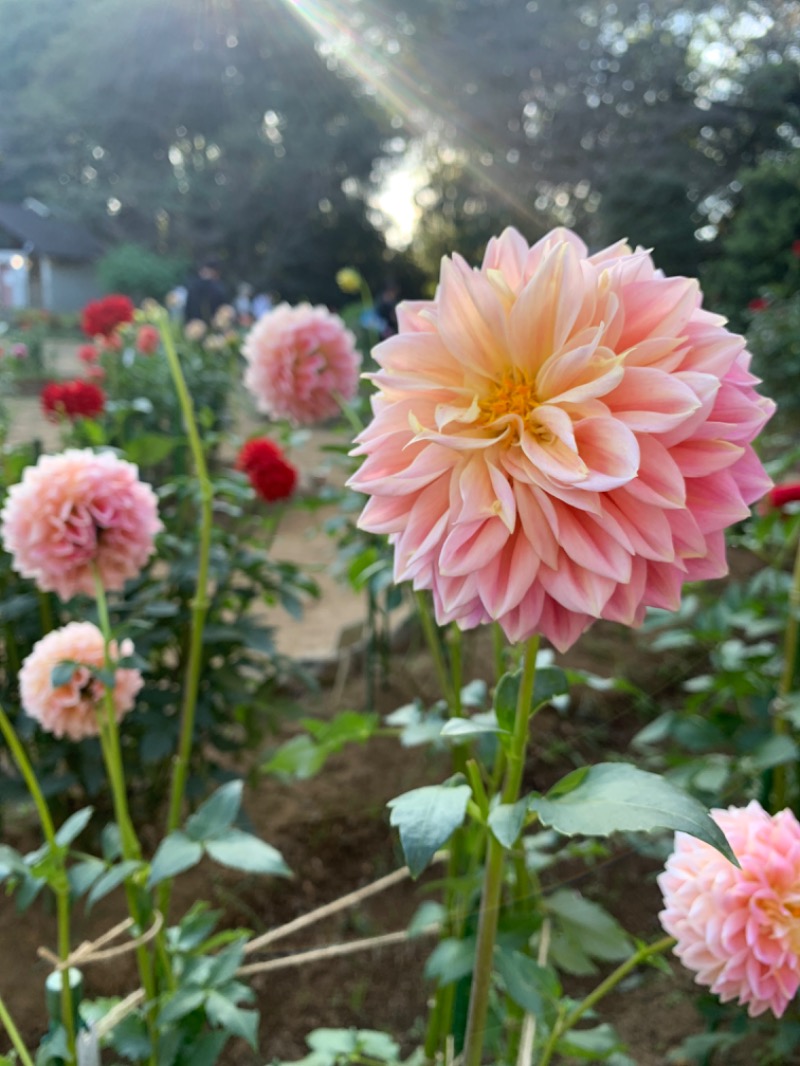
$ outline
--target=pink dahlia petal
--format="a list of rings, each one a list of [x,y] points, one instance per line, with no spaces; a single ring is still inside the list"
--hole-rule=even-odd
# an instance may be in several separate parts
[[[157,514],[157,500],[150,486],[138,480],[138,468],[110,453],[95,453],[89,450],[69,450],[57,456],[41,456],[36,465],[25,469],[21,482],[11,487],[0,517],[0,531],[5,549],[13,555],[13,566],[22,576],[32,578],[42,591],[55,591],[64,601],[79,593],[94,596],[94,570],[107,590],[120,590],[127,580],[137,575],[154,551],[154,536],[163,528]]]
[[[737,1000],[753,1017],[770,1010],[779,1018],[800,987],[800,824],[788,809],[771,818],[754,800],[747,807],[712,811],[712,816],[723,829],[740,864],[739,870],[712,847],[682,833],[676,834],[675,849],[658,881],[665,904],[659,917],[665,930],[676,938],[675,954],[695,973],[697,982],[707,986],[724,1001]]]
[[[283,303],[260,318],[245,338],[243,354],[248,364],[244,379],[245,385],[255,397],[258,409],[273,418],[284,419],[299,425],[311,424],[331,418],[340,412],[340,400],[351,400],[357,392],[360,359],[352,333],[346,329],[341,319],[324,308],[303,304],[293,307]]]
[[[89,622],[73,622],[60,629],[53,630],[38,642],[24,662],[19,674],[20,697],[24,709],[28,715],[37,720],[44,730],[60,737],[77,740],[98,734],[100,717],[104,713],[105,685],[95,677],[93,670],[103,669],[105,659],[104,639],[100,630]],[[131,709],[143,682],[139,670],[117,667],[114,674],[113,702],[117,722]],[[66,661],[77,663],[72,676],[66,683],[54,688],[52,682],[53,668]],[[125,640],[119,647],[115,641],[110,642],[109,653],[112,661],[134,654],[131,640]]]
[[[703,310],[696,281],[663,277],[646,251],[620,243],[590,257],[578,236],[556,229],[531,248],[513,229],[489,242],[482,266],[471,271],[460,257],[444,260],[436,298],[399,308],[400,333],[377,347],[373,419],[356,443],[364,462],[349,484],[372,498],[359,521],[363,529],[389,533],[396,553],[395,574],[433,591],[438,621],[456,620],[464,628],[495,618],[513,641],[539,632],[564,649],[598,616],[639,625],[648,606],[677,606],[683,584],[697,574],[725,572],[723,529],[743,516],[770,483],[750,444],[775,407],[757,394],[742,340],[726,331],[722,319]]]

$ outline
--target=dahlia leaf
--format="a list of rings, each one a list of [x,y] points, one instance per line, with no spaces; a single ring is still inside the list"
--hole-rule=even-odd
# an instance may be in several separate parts
[[[190,839],[182,832],[176,831],[165,838],[159,846],[153,858],[148,883],[151,887],[196,865],[202,858],[203,850],[200,844]]]
[[[575,771],[562,780],[545,796],[535,797],[529,806],[544,824],[565,835],[607,836],[616,831],[649,832],[660,830],[685,832],[712,846],[737,866],[737,861],[722,831],[711,818],[702,804],[664,778],[627,764],[606,763]]]
[[[499,842],[506,848],[512,848],[522,830],[527,812],[529,803],[528,799],[523,799],[512,805],[499,805],[492,810],[488,817],[488,825]]]
[[[388,802],[391,811],[390,824],[398,828],[405,858],[414,879],[419,876],[431,860],[438,849],[444,845],[453,833],[463,822],[472,793],[470,787],[464,784],[452,786],[444,785],[430,786],[414,789]]]
[[[277,849],[252,835],[236,829],[229,829],[222,838],[206,841],[205,850],[212,859],[224,866],[252,873],[291,877],[291,872]]]
[[[221,835],[232,825],[238,814],[241,804],[243,784],[242,780],[233,780],[220,787],[186,820],[186,834],[194,841],[203,842]]]

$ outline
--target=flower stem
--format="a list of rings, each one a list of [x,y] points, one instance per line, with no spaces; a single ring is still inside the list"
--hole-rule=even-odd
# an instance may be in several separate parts
[[[23,1042],[18,1029],[15,1024],[2,998],[0,996],[0,1021],[4,1027],[20,1060],[24,1066],[34,1066],[33,1060]]]
[[[481,899],[475,965],[471,994],[463,1066],[480,1066],[482,1058],[493,966],[493,956],[498,923],[504,873],[505,849],[493,834],[489,832],[483,889]],[[539,639],[537,635],[526,643],[523,672],[518,695],[513,733],[507,756],[505,779],[501,794],[502,804],[513,804],[518,798],[522,780],[531,712]]]
[[[580,1019],[588,1011],[610,992],[631,972],[639,965],[654,956],[664,952],[675,944],[674,937],[666,936],[651,944],[642,946],[628,959],[619,966],[572,1010],[557,1022],[552,1031],[538,1066],[548,1066],[559,1041]]]
[[[189,650],[184,685],[179,742],[173,768],[167,820],[167,833],[173,832],[180,822],[194,736],[196,710],[202,664],[203,632],[209,607],[208,592],[211,540],[213,520],[213,487],[209,476],[192,400],[185,379],[175,345],[168,316],[163,311],[159,323],[163,345],[180,405],[195,468],[200,497],[200,524],[197,579],[192,609]],[[158,899],[159,908],[165,916],[169,907],[172,881],[168,879],[160,885]]]
[[[427,645],[431,655],[442,694],[448,705],[450,716],[456,716],[456,696],[443,651],[441,640],[431,612],[429,603],[424,592],[418,591],[414,593],[418,613]]]
[[[789,592],[788,603],[789,610],[784,639],[784,657],[783,668],[778,688],[777,703],[780,708],[792,691],[798,647],[798,631],[800,620],[800,541],[798,541],[794,564],[792,584]],[[788,768],[785,763],[774,767],[773,778],[773,806],[776,811],[783,810],[787,803],[787,774]],[[779,714],[774,719],[774,731],[778,736],[788,732],[788,724],[785,718]]]
[[[23,778],[36,808],[44,836],[59,869],[51,886],[57,901],[58,952],[61,959],[67,959],[70,953],[70,892],[63,852],[56,839],[56,833],[50,812],[28,757],[9,718],[0,705],[0,728]],[[76,1052],[72,990],[68,980],[61,980],[61,1001],[62,1021],[66,1031],[71,1063],[76,1060]],[[6,1019],[2,1019],[13,1041],[13,1036]]]
[[[100,742],[111,787],[115,816],[119,828],[122,853],[125,861],[142,861],[141,845],[130,817],[113,692],[113,685],[104,684],[103,712],[98,715],[100,722]],[[151,959],[145,944],[135,949],[141,982],[151,1007],[147,1019],[151,1043],[151,1061],[154,1062],[157,1035],[155,1028],[154,1012],[157,988]],[[110,653],[112,634],[105,590],[99,572],[95,566],[94,571],[95,595],[99,622],[104,641],[104,669],[112,673],[116,668]],[[129,913],[141,930],[146,927],[149,907],[143,907],[139,887],[130,876],[124,884]]]

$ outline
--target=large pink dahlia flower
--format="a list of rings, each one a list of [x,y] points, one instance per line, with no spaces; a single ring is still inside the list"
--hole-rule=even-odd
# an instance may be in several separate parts
[[[43,729],[58,736],[78,740],[99,734],[98,717],[104,713],[102,703],[106,688],[93,672],[104,666],[104,642],[102,633],[94,624],[86,622],[72,622],[60,629],[51,631],[37,643],[22,665],[19,676],[21,702],[26,713],[38,721]],[[115,670],[113,698],[116,717],[118,721],[133,707],[136,696],[144,683],[137,669],[120,667]],[[53,668],[64,661],[75,662],[75,668],[68,682],[55,688],[52,683]],[[131,640],[123,640],[119,646],[113,640],[108,648],[112,661],[134,654]]]
[[[724,528],[742,518],[771,484],[750,444],[775,407],[755,392],[743,339],[724,330],[724,319],[703,309],[697,281],[662,276],[647,253],[620,243],[589,257],[584,243],[569,230],[555,230],[531,248],[513,228],[489,242],[481,269],[472,269],[458,256],[443,261],[436,299],[399,305],[399,334],[377,346],[373,422],[356,438],[364,463],[348,484],[370,496],[359,523],[364,530],[389,534],[395,550],[395,578],[432,591],[439,623],[455,620],[463,629],[496,619],[513,642],[541,632],[563,651],[598,617],[636,626],[649,606],[676,609],[684,581],[725,574]]]
[[[712,816],[724,832],[742,868],[738,869],[709,845],[683,833],[676,834],[675,849],[658,881],[666,908],[658,915],[665,930],[677,939],[675,953],[696,975],[695,982],[709,987],[724,1002],[737,999],[753,1017],[770,1010],[780,1018],[800,985],[800,824],[789,809],[770,817],[755,800],[746,807],[711,811]]]
[[[323,307],[303,304],[293,307],[284,303],[260,317],[247,335],[242,350],[248,364],[243,381],[254,396],[259,410],[276,419],[285,419],[297,425],[307,425],[326,420],[340,413],[340,399],[349,400],[356,395],[361,357],[356,348],[353,334],[345,328],[343,321]]]
[[[97,569],[106,590],[117,590],[140,571],[154,550],[154,536],[163,527],[158,517],[156,496],[150,486],[138,480],[137,467],[111,454],[72,449],[56,456],[42,456],[36,465],[26,468],[21,482],[11,487],[0,517],[0,533],[5,549],[13,555],[13,567],[22,575],[33,579],[42,591],[54,591],[65,600],[78,593],[94,595],[93,566]]]

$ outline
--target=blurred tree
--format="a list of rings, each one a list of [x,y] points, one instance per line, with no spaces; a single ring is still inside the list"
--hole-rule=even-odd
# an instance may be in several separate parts
[[[282,291],[300,287],[315,300],[333,296],[343,228],[359,222],[361,270],[375,274],[383,270],[383,240],[365,221],[372,166],[391,130],[388,118],[355,78],[329,68],[315,49],[313,38],[281,0],[241,4],[112,0],[33,0],[37,15],[63,8],[59,28],[30,46],[21,83],[3,118],[0,196],[21,190],[70,209],[117,240],[130,240],[197,259],[213,250],[229,257],[235,272],[260,286]],[[0,10],[21,7],[20,0],[0,0]]]
[[[147,297],[162,300],[171,289],[183,281],[187,273],[189,264],[184,259],[159,255],[140,245],[128,243],[113,248],[99,261],[97,271],[100,282],[106,291],[126,294],[138,302]]]
[[[800,290],[800,149],[784,157],[765,157],[756,167],[742,171],[738,177],[739,192],[733,213],[720,238],[717,258],[708,265],[704,273],[704,282],[711,297],[740,329],[748,320],[748,306],[755,300],[787,297]]]

